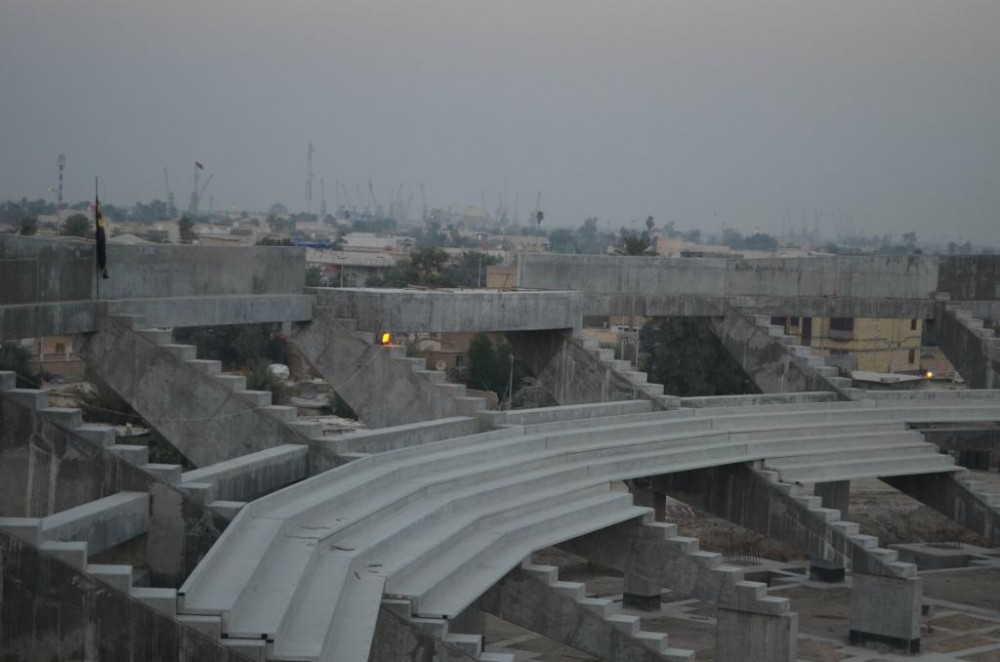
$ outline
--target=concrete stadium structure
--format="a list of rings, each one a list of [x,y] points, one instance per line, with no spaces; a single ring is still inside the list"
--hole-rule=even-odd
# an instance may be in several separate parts
[[[482,614],[492,614],[603,660],[690,660],[694,655],[604,600],[586,597],[584,585],[560,580],[555,567],[532,564],[532,553],[555,545],[625,574],[625,604],[657,610],[663,588],[716,606],[715,659],[795,660],[799,625],[793,602],[776,595],[662,519],[666,493],[792,546],[809,557],[814,578],[852,583],[850,642],[916,653],[921,641],[922,580],[916,568],[843,519],[851,480],[876,477],[994,542],[1000,541],[999,503],[914,427],[1000,422],[999,347],[989,324],[1000,308],[1000,261],[990,257],[882,257],[744,261],[521,255],[515,292],[307,289],[301,249],[156,246],[110,246],[110,280],[94,280],[92,245],[2,235],[0,246],[0,339],[76,333],[78,352],[96,374],[132,405],[194,468],[150,463],[147,447],[121,443],[112,427],[84,423],[78,410],[50,407],[46,391],[16,388],[14,374],[0,372],[0,536],[2,649],[9,659],[510,660],[509,654],[484,651]],[[975,389],[964,391],[869,392],[857,388],[770,323],[770,315],[922,317],[933,321],[940,345]],[[682,399],[578,336],[583,317],[592,314],[711,316],[716,333],[763,391],[762,395]],[[288,321],[295,354],[336,388],[371,429],[328,438],[286,408],[172,340],[171,327]],[[438,373],[371,341],[384,328],[399,332],[502,331],[561,406],[535,410],[495,412]]]

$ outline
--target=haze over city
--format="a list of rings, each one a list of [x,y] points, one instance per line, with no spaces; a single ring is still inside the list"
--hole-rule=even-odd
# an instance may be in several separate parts
[[[400,185],[418,199],[422,181],[431,207],[507,203],[525,221],[540,191],[547,225],[575,226],[590,215],[617,226],[652,215],[660,222],[714,231],[724,224],[747,232],[822,224],[824,233],[916,233],[994,243],[1000,203],[1000,39],[1000,3],[990,0],[949,3],[921,0],[870,3],[581,1],[428,2],[187,0],[156,4],[106,0],[83,3],[49,0],[5,0],[0,18],[0,199],[51,198],[58,154],[66,153],[66,200],[88,199],[97,175],[107,201],[124,204],[164,197],[163,168],[167,167],[180,201],[189,194],[194,160],[212,173],[215,208],[262,210],[277,202],[303,210],[307,144],[314,145],[314,201],[323,176],[329,205],[343,202],[334,184],[373,186],[383,204]]]

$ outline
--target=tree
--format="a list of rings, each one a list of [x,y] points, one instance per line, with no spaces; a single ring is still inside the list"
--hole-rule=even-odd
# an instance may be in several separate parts
[[[599,231],[597,217],[588,217],[576,232],[576,243],[580,253],[587,254],[605,254],[607,248],[613,241],[613,235]]]
[[[754,393],[757,389],[739,365],[730,355],[709,327],[710,322],[707,318],[677,317],[673,318],[660,318],[647,323],[640,331],[640,352],[645,357],[642,362],[651,382],[663,384],[665,393],[683,397]]]
[[[550,249],[552,253],[574,254],[579,252],[576,240],[573,231],[563,228],[550,231],[549,238]]]
[[[646,233],[640,233],[622,228],[618,244],[615,250],[616,254],[628,256],[656,256],[655,245],[653,239]]]
[[[90,220],[84,214],[75,214],[68,217],[64,222],[63,226],[60,231],[60,235],[65,236],[72,236],[84,238],[90,238],[93,236],[90,225]]]
[[[37,217],[26,217],[21,222],[17,233],[23,236],[31,236],[37,234],[38,224]]]
[[[324,274],[323,268],[318,265],[310,265],[306,267],[305,281],[306,287],[328,287]]]
[[[190,244],[197,239],[197,235],[194,230],[194,224],[191,218],[184,214],[178,221],[179,234],[181,243],[186,244]]]
[[[444,270],[441,280],[442,285],[450,287],[480,287],[485,285],[487,268],[491,265],[499,264],[501,260],[497,257],[480,251],[463,251],[461,256],[451,261]]]
[[[651,215],[647,217],[645,223],[647,235],[651,233],[655,225],[654,221],[654,217]],[[672,228],[672,221],[670,225]]]
[[[31,356],[28,350],[13,342],[6,342],[0,345],[0,371],[10,371],[16,373],[16,388],[38,388],[38,376],[31,367]]]

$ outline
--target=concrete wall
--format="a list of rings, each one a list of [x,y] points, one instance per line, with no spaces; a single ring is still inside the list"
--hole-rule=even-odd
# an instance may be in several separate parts
[[[100,581],[42,553],[33,547],[0,530],[0,646],[5,660],[217,660],[221,662],[236,662],[244,659],[202,634],[177,622],[145,605],[109,588]]]
[[[368,331],[421,332],[477,332],[572,328],[579,327],[582,319],[580,308],[582,295],[573,291],[545,292],[479,290],[412,290],[390,289],[314,288],[318,305],[332,308],[338,318],[356,319],[359,329]]]
[[[147,549],[147,559],[155,580],[162,585],[178,585],[197,564],[225,528],[227,520],[170,486],[158,482],[149,474],[118,456],[103,449],[22,405],[0,395],[0,517],[42,517],[124,491],[150,492],[152,497],[151,524]]]
[[[956,256],[940,256],[938,291],[948,293],[952,300],[1000,300],[1000,255],[956,255]]]
[[[435,637],[429,632],[420,629],[417,625],[383,605],[379,610],[376,629],[368,659],[380,662],[475,662],[475,658]]]
[[[150,299],[173,297],[227,297],[261,295],[300,295],[305,291],[305,249],[269,247],[216,247],[165,245],[108,245],[109,279],[96,279],[93,243],[61,239],[0,235],[0,318],[0,338],[11,338],[86,332],[95,328],[97,311],[93,300]],[[227,323],[251,321],[240,318]],[[206,324],[213,321],[199,321],[193,323]]]
[[[903,256],[803,258],[783,259],[739,260],[521,254],[518,258],[518,283],[520,287],[583,291],[589,294],[690,294],[721,297],[758,296],[918,299],[931,297],[937,287],[938,267],[936,257]]]

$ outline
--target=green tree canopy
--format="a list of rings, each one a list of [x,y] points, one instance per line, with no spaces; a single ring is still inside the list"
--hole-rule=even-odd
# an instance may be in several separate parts
[[[640,233],[622,228],[617,246],[615,250],[616,254],[628,256],[655,256],[657,253],[655,247],[655,242],[651,236],[647,233]]]
[[[60,231],[60,235],[65,236],[74,236],[84,238],[89,238],[93,237],[90,220],[84,214],[73,214],[66,219]]]
[[[685,397],[754,393],[758,390],[736,361],[730,355],[709,327],[710,322],[707,318],[675,317],[658,319],[648,322],[640,331],[640,352],[645,357],[643,364],[651,382],[663,384],[665,393]]]

